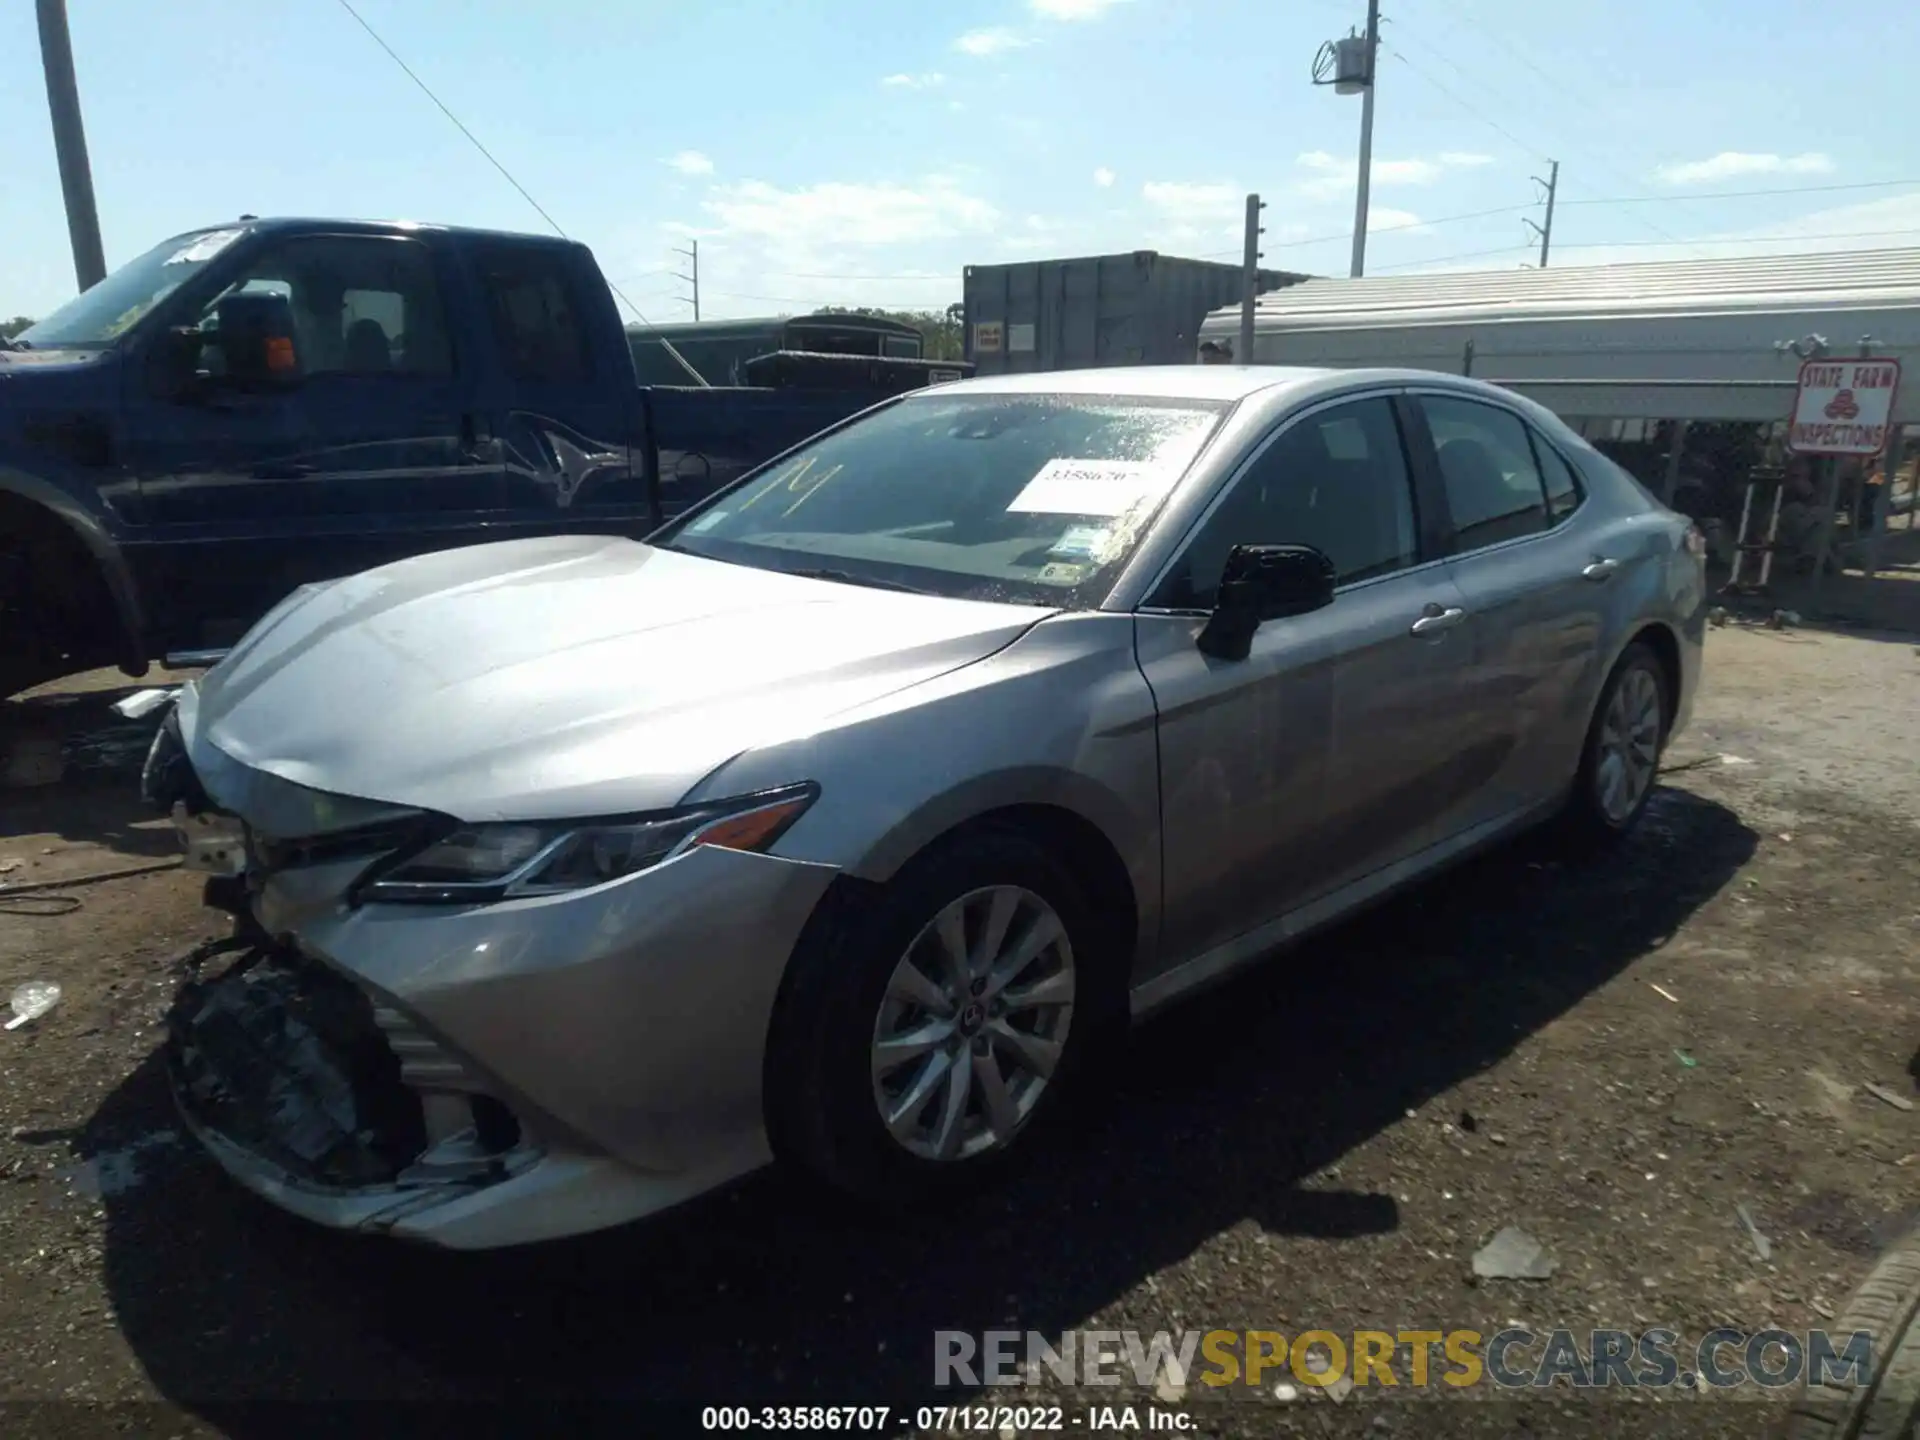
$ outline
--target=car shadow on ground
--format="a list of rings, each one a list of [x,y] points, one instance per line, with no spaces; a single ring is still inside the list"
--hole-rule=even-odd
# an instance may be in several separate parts
[[[1393,1196],[1345,1191],[1318,1172],[1410,1110],[1482,1070],[1672,934],[1754,851],[1756,836],[1722,805],[1664,788],[1632,844],[1602,860],[1560,866],[1530,837],[1481,857],[1144,1028],[1048,1155],[987,1196],[886,1222],[803,1199],[773,1174],[624,1231],[517,1252],[461,1256],[321,1232],[252,1200],[185,1148],[153,1179],[106,1198],[106,1279],[119,1324],[160,1392],[235,1434],[283,1434],[286,1413],[251,1402],[432,1399],[820,1403],[929,1394],[935,1330],[1070,1329],[1226,1230],[1250,1221],[1277,1236],[1355,1237],[1394,1230],[1402,1219]],[[150,1059],[101,1106],[75,1148],[96,1155],[173,1124],[158,1061]]]

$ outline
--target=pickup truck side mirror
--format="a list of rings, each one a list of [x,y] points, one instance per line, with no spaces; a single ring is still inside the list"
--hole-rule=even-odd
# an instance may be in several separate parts
[[[282,294],[241,292],[224,296],[216,305],[217,341],[224,359],[227,381],[236,388],[254,393],[283,391],[297,387],[304,378],[289,299]]]
[[[1307,613],[1333,603],[1336,575],[1332,559],[1315,547],[1300,545],[1238,545],[1228,553],[1217,594],[1215,607],[1195,643],[1203,653],[1224,660],[1245,660],[1250,652],[1252,637],[1262,622]]]

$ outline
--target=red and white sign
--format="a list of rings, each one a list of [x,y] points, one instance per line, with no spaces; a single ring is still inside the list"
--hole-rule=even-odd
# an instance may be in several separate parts
[[[1788,439],[1788,449],[1797,454],[1873,456],[1884,450],[1902,367],[1897,359],[1809,360],[1801,368]]]

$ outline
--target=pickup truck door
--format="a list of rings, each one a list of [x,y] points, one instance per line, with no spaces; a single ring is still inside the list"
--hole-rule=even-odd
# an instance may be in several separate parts
[[[128,551],[142,588],[157,610],[156,636],[164,650],[229,644],[285,593],[300,584],[355,572],[414,554],[487,538],[501,511],[501,466],[470,375],[455,363],[471,346],[455,343],[445,270],[431,245],[395,235],[306,235],[270,240],[246,261],[237,285],[286,292],[293,305],[304,382],[283,394],[254,395],[211,388],[196,398],[173,400],[152,394],[136,366],[125,408],[126,453],[139,487],[144,525]]]
[[[501,240],[469,243],[462,249],[492,352],[497,358],[487,395],[490,421],[501,448],[504,502],[501,524],[514,537],[585,531],[641,535],[651,528],[644,468],[632,445],[640,424],[640,398],[629,350],[604,279],[585,247]]]

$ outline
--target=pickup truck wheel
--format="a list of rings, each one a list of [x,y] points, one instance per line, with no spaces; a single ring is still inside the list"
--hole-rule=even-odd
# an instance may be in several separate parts
[[[59,521],[43,511],[0,497],[0,699],[53,678],[117,659],[112,605],[97,565]]]
[[[766,1083],[769,1129],[777,1155],[846,1196],[890,1206],[975,1187],[1036,1146],[1085,1062],[1094,1032],[1116,993],[1084,890],[1071,870],[1046,848],[1018,832],[993,830],[963,835],[918,857],[868,903],[797,948],[770,1039]]]
[[[54,675],[58,669],[58,655],[36,601],[32,541],[28,534],[9,523],[12,517],[0,516],[0,700]]]

